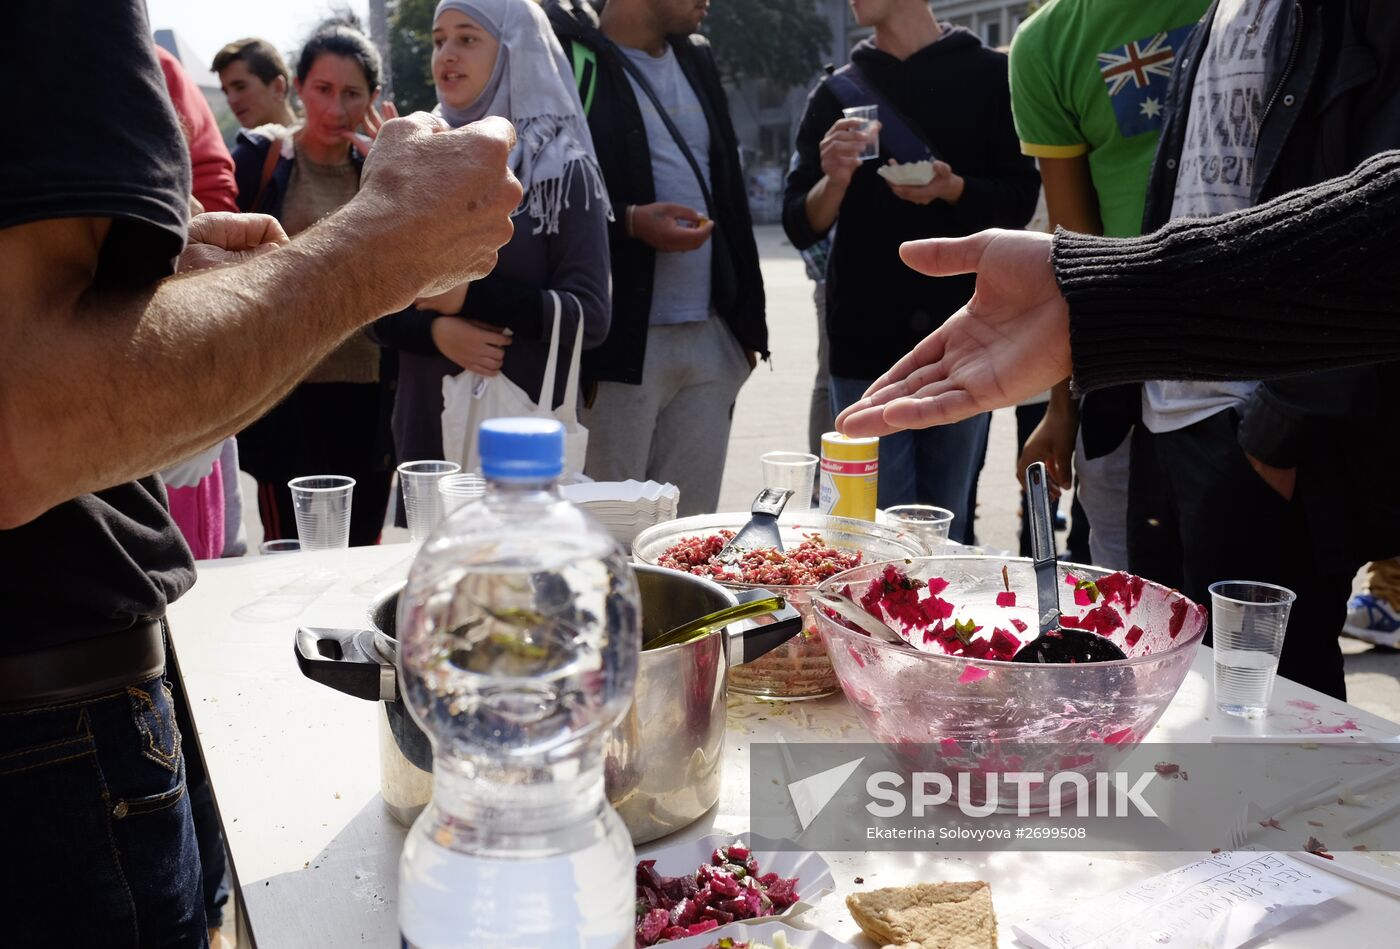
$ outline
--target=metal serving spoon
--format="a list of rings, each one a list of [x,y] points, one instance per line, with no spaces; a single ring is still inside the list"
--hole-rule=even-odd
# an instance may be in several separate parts
[[[1059,604],[1059,583],[1046,466],[1037,461],[1026,469],[1026,479],[1039,619],[1039,635],[1020,649],[1013,658],[1014,663],[1082,663],[1112,661],[1127,658],[1120,647],[1092,631],[1061,627],[1061,612]]]
[[[764,488],[755,499],[751,508],[751,518],[741,529],[716,555],[722,563],[732,563],[740,559],[746,552],[757,549],[772,548],[780,552],[784,550],[778,525],[778,518],[793,492],[789,490]]]
[[[813,590],[809,595],[811,601],[815,604],[825,607],[854,624],[873,637],[891,643],[911,648],[907,640],[896,631],[881,620],[867,612],[858,604],[850,598],[835,591]]]

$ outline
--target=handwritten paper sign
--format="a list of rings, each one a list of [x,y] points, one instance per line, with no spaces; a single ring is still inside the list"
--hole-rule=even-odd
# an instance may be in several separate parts
[[[1082,904],[1074,910],[1012,928],[1022,942],[1040,949],[1160,949],[1173,946],[1194,949],[1233,949],[1310,908],[1352,889],[1351,884],[1278,853],[1235,852],[1218,854]]]

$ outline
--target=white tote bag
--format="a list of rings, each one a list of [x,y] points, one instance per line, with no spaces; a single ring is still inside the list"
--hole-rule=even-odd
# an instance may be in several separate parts
[[[564,424],[566,435],[566,479],[582,472],[586,454],[588,433],[578,420],[577,410],[583,331],[583,308],[572,294],[567,294],[578,312],[577,326],[563,401],[558,409],[551,409],[560,345],[561,295],[550,289],[553,311],[550,347],[538,400],[533,398],[502,374],[488,378],[467,370],[443,378],[444,411],[442,415],[443,459],[460,462],[464,471],[480,471],[477,435],[481,423],[489,419],[507,417],[529,417],[554,418]]]

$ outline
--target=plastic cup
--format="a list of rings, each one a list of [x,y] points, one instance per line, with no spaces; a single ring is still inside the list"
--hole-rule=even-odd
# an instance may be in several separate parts
[[[444,476],[438,482],[438,490],[443,500],[443,516],[445,517],[467,502],[485,496],[486,482],[482,476],[471,473],[456,473]]]
[[[300,541],[302,550],[327,550],[348,548],[352,495],[356,481],[351,477],[326,475],[295,478],[287,483],[291,491]]]
[[[859,119],[864,123],[858,131],[866,135],[866,144],[859,157],[863,160],[870,160],[879,158],[879,139],[877,126],[878,118],[878,107],[874,105],[850,107],[843,109],[843,117]]]
[[[259,544],[259,554],[264,555],[295,553],[301,550],[300,539],[279,539],[265,541]]]
[[[412,541],[422,541],[434,530],[444,517],[444,504],[443,497],[438,488],[439,481],[445,476],[460,473],[461,465],[441,460],[425,460],[402,463],[397,469],[400,485],[403,495],[408,527]]]
[[[809,511],[812,506],[816,472],[819,460],[815,454],[777,451],[765,453],[761,458],[765,488],[793,491],[784,510],[794,512]]]
[[[1291,607],[1297,595],[1284,587],[1252,581],[1222,581],[1211,585],[1215,696],[1218,709],[1227,714],[1251,719],[1263,717],[1268,709]]]
[[[913,504],[890,507],[884,511],[887,522],[922,543],[930,553],[947,544],[954,513],[946,509],[930,505]]]

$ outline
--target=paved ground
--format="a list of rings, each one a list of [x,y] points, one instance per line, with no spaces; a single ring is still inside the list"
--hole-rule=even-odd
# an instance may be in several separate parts
[[[744,511],[762,485],[759,456],[769,450],[806,451],[808,406],[816,364],[815,316],[811,283],[807,278],[800,258],[776,226],[756,228],[767,292],[772,366],[761,364],[741,393],[735,415],[719,509]],[[1016,549],[1019,499],[1015,478],[1015,423],[1010,409],[994,414],[987,461],[980,480],[977,528],[979,542],[992,548]],[[1400,722],[1400,654],[1377,650],[1362,642],[1342,640],[1347,656],[1349,698],[1360,707]],[[253,550],[261,533],[255,509],[246,518]],[[391,530],[385,535],[388,540],[406,539],[406,532]],[[251,481],[245,478],[245,497],[253,498]]]
[[[807,451],[807,418],[816,364],[816,332],[812,282],[807,279],[801,259],[776,226],[760,226],[757,231],[767,294],[770,346],[773,356],[771,365],[760,364],[741,393],[736,409],[720,503],[721,510],[745,510],[763,484],[759,456],[770,450]],[[980,484],[977,527],[978,541],[989,547],[1016,550],[1019,512],[1015,470],[1015,423],[1010,410],[995,414],[987,461]]]

